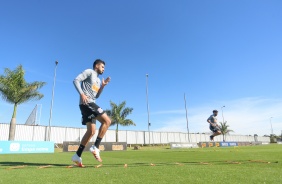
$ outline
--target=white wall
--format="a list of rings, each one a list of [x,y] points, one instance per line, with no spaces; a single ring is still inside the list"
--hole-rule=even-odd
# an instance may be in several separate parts
[[[187,142],[190,138],[190,142],[202,142],[209,141],[209,134],[189,134],[189,139],[187,133],[173,132],[157,132],[137,131],[128,131],[120,130],[118,133],[120,143],[121,142],[126,142],[129,144],[167,144],[171,142]],[[16,130],[15,141],[45,141],[47,136],[46,135],[48,132],[48,127],[44,126],[17,125],[16,126]],[[51,127],[51,141],[54,141],[56,143],[63,143],[63,141],[75,141],[79,142],[82,138],[85,132],[86,132],[86,128],[55,127]],[[244,141],[249,142],[254,141],[254,136],[234,135],[226,135],[226,141]],[[9,133],[9,124],[0,124],[0,141],[7,141]],[[116,138],[116,134],[115,130],[108,130],[102,142],[115,142]],[[258,141],[266,142],[270,142],[270,137],[262,137],[258,136]],[[221,141],[223,140],[222,136],[215,137],[215,141]],[[98,130],[96,132],[91,141],[94,142],[97,136]]]

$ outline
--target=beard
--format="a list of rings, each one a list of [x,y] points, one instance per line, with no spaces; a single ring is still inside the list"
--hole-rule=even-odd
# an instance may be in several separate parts
[[[98,69],[98,73],[99,75],[103,74],[103,71],[99,70]]]

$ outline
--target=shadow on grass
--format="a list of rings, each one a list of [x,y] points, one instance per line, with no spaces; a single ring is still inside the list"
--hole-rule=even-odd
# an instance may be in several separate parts
[[[24,165],[31,166],[39,167],[40,166],[45,166],[50,165],[60,167],[65,166],[65,167],[70,165],[62,164],[54,164],[40,163],[36,163],[20,162],[0,162],[0,166],[9,167]]]
[[[19,166],[25,166],[27,167],[30,166],[32,167],[53,166],[49,168],[56,168],[67,167],[71,165],[72,164],[59,164],[41,163],[37,163],[19,162],[0,162],[0,167],[3,167],[7,168]],[[200,163],[198,162],[193,162],[169,163],[164,162],[160,163],[159,162],[157,163],[128,163],[127,166],[128,167],[132,168],[137,167],[151,167],[170,166],[176,166],[193,165],[197,165]],[[125,162],[124,164],[103,164],[102,167],[111,168],[117,168],[124,167]],[[100,164],[98,162],[92,165],[86,164],[86,168],[92,168]]]
[[[173,166],[177,167],[182,166],[196,166],[196,165],[200,166],[221,165],[226,165],[247,164],[259,164],[259,162],[253,162],[249,160],[229,160],[225,161],[217,161],[189,162],[167,162],[147,163],[138,163],[110,164],[104,164],[99,167],[106,168],[117,168],[126,167],[130,168],[145,167],[154,167]],[[27,166],[36,167],[57,168],[61,168],[63,167],[67,168],[72,164],[58,164],[42,163],[38,163],[18,162],[0,162],[0,167],[6,167],[6,169],[19,166],[24,166],[29,167]],[[85,168],[95,168],[95,166],[102,164],[97,162],[94,164],[89,164],[85,165]],[[271,162],[274,163],[279,163],[277,162]],[[263,163],[265,162],[260,162]]]

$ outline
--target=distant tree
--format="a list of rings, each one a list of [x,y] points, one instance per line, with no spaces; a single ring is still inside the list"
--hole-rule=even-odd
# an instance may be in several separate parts
[[[19,65],[15,70],[11,70],[7,68],[4,69],[4,75],[0,75],[0,94],[4,101],[8,102],[9,103],[14,104],[14,108],[12,117],[10,123],[9,135],[9,139],[7,140],[13,141],[15,137],[16,119],[17,110],[17,106],[23,103],[27,102],[31,100],[37,100],[41,99],[44,95],[38,92],[38,88],[39,89],[45,85],[45,82],[40,82],[36,81],[31,83],[27,83],[24,78],[25,71],[23,69],[22,65]]]
[[[127,116],[132,113],[133,109],[134,108],[125,107],[126,105],[126,101],[121,102],[123,103],[117,104],[111,101],[110,103],[111,107],[111,110],[106,110],[107,115],[110,117],[112,122],[111,125],[112,126],[116,125],[116,142],[118,142],[119,141],[118,136],[118,131],[119,125],[124,126],[128,126],[132,125],[135,126],[136,124],[130,119],[126,119]]]
[[[219,127],[221,132],[223,136],[223,141],[225,141],[226,135],[230,133],[231,132],[235,132],[233,130],[229,129],[229,125],[227,125],[227,122],[222,123],[221,121]]]

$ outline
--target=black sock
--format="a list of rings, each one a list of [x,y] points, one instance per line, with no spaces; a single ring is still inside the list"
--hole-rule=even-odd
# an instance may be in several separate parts
[[[99,146],[101,142],[102,138],[98,137],[97,138],[94,145],[95,145],[95,147],[99,149]]]
[[[81,155],[85,147],[86,146],[84,146],[80,144],[80,145],[76,153],[80,158],[81,156]]]

